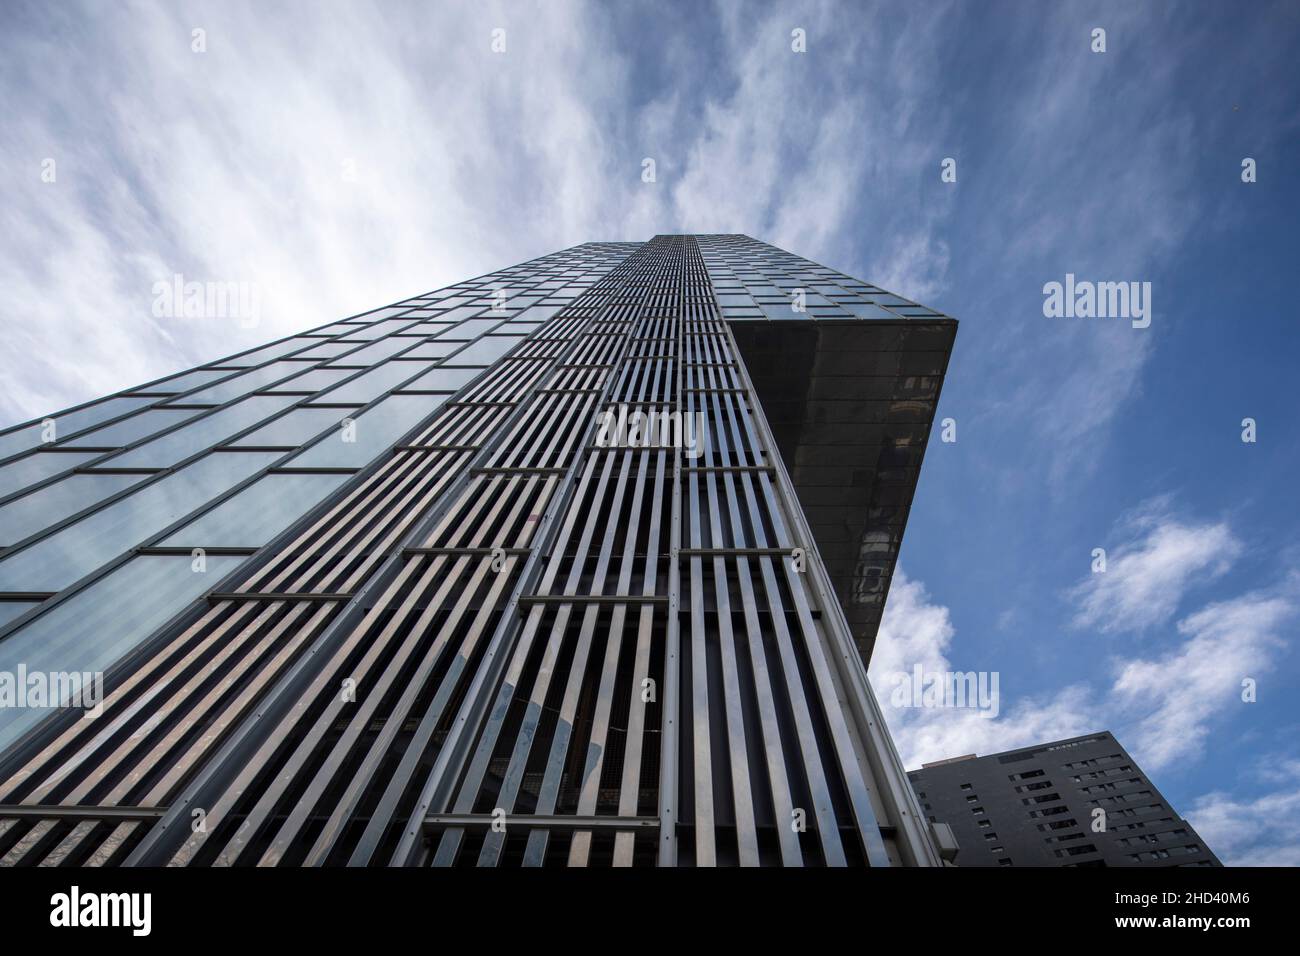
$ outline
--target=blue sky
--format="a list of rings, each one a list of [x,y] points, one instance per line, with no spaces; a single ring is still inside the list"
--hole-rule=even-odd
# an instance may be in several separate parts
[[[0,311],[6,331],[0,425],[11,424],[283,335],[589,239],[640,240],[662,231],[744,232],[953,314],[962,321],[939,415],[957,420],[956,443],[931,442],[872,671],[877,680],[893,668],[999,672],[1002,701],[996,720],[956,710],[889,711],[906,764],[1110,728],[1227,861],[1300,864],[1300,658],[1294,647],[1300,598],[1296,315],[1292,290],[1300,193],[1300,9],[1293,4],[1036,3],[542,4],[59,5],[8,2],[0,16],[0,93],[7,105],[0,145]],[[1044,317],[1043,286],[1070,273],[1087,280],[1151,282],[1152,323]],[[261,323],[153,317],[152,285],[179,273],[190,279],[257,283]],[[1240,441],[1244,417],[1257,420],[1258,441]],[[1105,575],[1089,570],[1097,547],[1108,551]],[[957,182],[940,181],[943,159],[956,159]],[[1243,158],[1256,160],[1257,182],[1241,182]],[[1240,700],[1245,677],[1257,680],[1257,702]],[[643,158],[656,159],[656,182],[641,181]],[[793,29],[806,31],[807,53],[791,51]],[[1092,52],[1095,28],[1106,30],[1106,52]],[[505,52],[490,49],[496,28],[505,29]]]

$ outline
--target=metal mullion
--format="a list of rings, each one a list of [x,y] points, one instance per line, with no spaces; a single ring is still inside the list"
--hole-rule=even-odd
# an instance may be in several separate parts
[[[602,774],[618,663],[622,653],[626,608],[620,605],[612,613],[605,659],[590,738],[576,810],[579,815],[593,815],[597,805],[600,778]],[[622,594],[630,590],[647,471],[652,453],[656,460],[656,477],[654,494],[659,494],[662,486],[662,455],[658,453],[641,452],[631,511],[635,522],[626,535],[624,554],[617,589]],[[573,834],[569,855],[569,866],[586,866],[592,834],[588,831],[578,831]],[[656,540],[659,521],[658,501],[656,497],[650,518],[649,541]],[[651,593],[648,570],[642,593]],[[637,707],[633,701],[629,711],[629,725],[636,719],[632,712]],[[633,687],[634,702],[640,685],[634,675]],[[629,726],[627,754],[633,729]],[[637,751],[639,756],[640,744],[638,740]]]
[[[0,868],[20,865],[21,861],[33,850],[46,839],[50,833],[61,821],[54,819],[43,819],[37,821],[28,832],[14,844],[4,856],[0,858]]]
[[[397,804],[417,766],[427,745],[472,655],[474,648],[485,633],[487,622],[496,609],[497,600],[484,603],[472,626],[470,638],[453,659],[450,667],[412,738],[411,744],[403,755],[349,861],[349,865],[364,865],[369,862],[388,822],[395,812]],[[507,525],[513,522],[520,508],[529,498],[525,495],[517,495]],[[526,526],[515,540],[518,545],[529,532]],[[548,500],[553,480],[548,478],[545,483]],[[504,583],[509,577],[503,574],[499,582]],[[415,836],[417,831],[408,828],[409,835]],[[529,479],[524,486],[531,485],[535,479]],[[420,811],[427,809],[427,803]]]
[[[171,688],[176,679],[202,656],[201,652],[218,646],[217,656],[178,689],[173,690],[165,702],[157,706],[156,714],[171,714],[178,705],[186,699],[186,693],[209,676],[214,668],[242,645],[243,638],[250,632],[261,628],[279,609],[274,605],[265,608],[228,640],[222,640],[239,620],[239,615],[233,615],[214,630],[213,634],[158,678],[154,685],[121,713],[115,713],[113,720],[73,755],[63,760],[64,766],[83,767],[94,753],[112,740],[141,710],[154,704],[158,697]],[[100,768],[99,774],[88,777],[65,797],[65,802],[76,803],[87,798],[91,790],[101,782],[106,765],[120,766],[127,755],[142,743],[146,736],[137,731],[118,744],[116,750],[95,759]],[[63,779],[63,775],[57,775],[28,796],[24,802],[34,803],[48,797]],[[101,801],[115,803],[122,799],[120,794],[108,796]],[[290,611],[290,616],[296,616],[304,607],[300,605]]]
[[[361,662],[369,672],[381,652],[396,639],[398,648],[373,683],[366,686],[365,699],[347,719],[344,731],[332,742],[327,757],[317,769],[259,860],[258,866],[278,865],[327,788],[375,717],[384,698],[417,649],[418,642],[407,637],[397,638],[397,631],[405,627],[417,603],[425,597],[434,577],[428,574],[412,589],[393,619],[399,626],[385,627],[370,646],[376,657]],[[460,595],[404,691],[404,696],[418,693],[423,677],[433,669],[491,564],[480,559],[467,584],[461,579],[475,564],[470,555],[454,559],[435,558],[431,565],[447,560],[446,576],[410,627],[411,635],[424,634],[454,587],[461,586]],[[374,770],[376,753],[381,755],[404,721],[387,719],[378,737],[372,742],[363,766],[353,773],[347,792],[332,813],[325,830],[338,825],[338,812],[344,804],[352,805]],[[336,698],[318,719],[311,735],[311,752],[345,712],[345,703]]]
[[[270,758],[283,742],[279,737],[264,737],[254,754],[244,762],[236,776],[226,784],[207,813],[218,820],[238,802],[255,774],[268,763]],[[195,855],[207,840],[207,830],[192,833],[189,839],[178,847],[172,855],[170,865],[184,865]],[[329,675],[328,668],[319,667],[309,687],[295,697],[300,704],[310,693],[320,694]],[[409,576],[413,573],[419,562],[407,562],[385,594],[396,594]],[[381,601],[368,611],[362,623],[376,619],[386,611],[385,602]],[[260,718],[274,698],[264,698],[257,715]],[[349,634],[349,639],[355,639],[358,634],[356,629]],[[352,645],[347,643],[342,650],[345,656]],[[176,802],[178,807],[188,800]],[[333,659],[339,659],[337,652]],[[280,682],[288,678],[281,677]]]
[[[680,550],[682,527],[682,448],[674,447],[673,454],[669,534],[670,542],[668,569],[668,616],[665,626],[663,725],[661,731],[658,813],[660,824],[657,857],[658,866],[675,866],[677,862],[677,830],[680,802],[678,775],[680,712]],[[676,408],[682,408],[684,364],[679,359],[674,368],[674,403]],[[634,847],[629,839],[620,844],[616,836],[616,859],[631,864]],[[679,321],[675,325],[678,358],[684,357],[686,326]],[[648,636],[638,638],[638,656],[643,643],[648,643]],[[643,609],[642,628],[647,626]],[[646,665],[648,673],[648,646]]]
[[[829,664],[823,652],[820,633],[813,620],[801,574],[782,562],[787,584],[795,604],[795,610],[804,639],[803,643],[823,704],[822,709],[868,860],[873,867],[890,865],[861,766],[853,747],[843,711],[837,704],[839,697],[830,675]],[[771,484],[763,483],[763,489],[768,498],[779,545],[789,544],[787,528],[780,515],[785,514],[797,522],[803,514],[774,507],[772,485],[781,486],[787,479],[778,462],[775,480]],[[749,413],[752,424],[762,438],[761,446],[771,448],[765,420],[756,406]],[[837,827],[827,831],[821,823],[820,835],[824,845],[842,853]],[[742,360],[728,332],[728,347],[735,355],[742,380],[753,388]],[[810,564],[813,573],[824,572],[818,555],[814,550]],[[842,624],[842,614],[836,614],[838,606],[832,606],[828,617]],[[785,620],[774,617],[781,628]],[[827,807],[833,820],[833,808]]]
[[[789,782],[784,755],[785,747],[772,701],[780,691],[767,663],[767,652],[762,636],[762,627],[758,619],[755,592],[748,560],[738,560],[737,565],[744,597],[744,612],[761,722],[777,828],[784,865],[803,865],[802,850],[792,828],[784,825],[783,819],[793,820],[793,792]],[[752,516],[755,543],[760,546],[766,543],[766,532],[762,524],[752,485],[755,480],[763,481],[748,474],[741,474],[738,479],[744,491],[748,513]],[[774,579],[769,558],[780,556],[784,564],[787,550],[756,548],[770,593]],[[769,602],[774,620],[779,612]]]
[[[803,864],[802,851],[793,827],[794,819],[793,792],[790,787],[785,762],[785,748],[774,703],[778,688],[768,669],[762,629],[756,609],[756,597],[748,560],[738,557],[737,564],[743,599],[742,606],[760,719],[761,734],[775,819],[775,824],[784,866],[799,866]]]
[[[757,866],[759,861],[744,719],[734,633],[732,628],[730,584],[727,572],[727,559],[721,556],[713,556],[713,581],[718,622],[718,639],[720,651],[723,697],[729,753],[729,762],[739,858],[742,866]],[[713,540],[722,540],[721,522],[715,475],[709,473],[706,477],[710,510],[710,533]]]
[[[399,486],[417,479],[427,463],[417,456],[392,456],[370,475],[347,493],[345,497],[305,528],[291,541],[283,543],[264,565],[251,571],[242,589],[249,590],[259,587],[277,587],[300,565],[307,560],[301,549],[318,542],[322,536],[327,540],[335,534],[346,533],[348,517],[359,509],[364,510],[381,490],[395,482]]]
[[[41,867],[55,867],[61,865],[88,837],[100,824],[99,820],[83,820],[74,827],[53,850],[47,853],[37,865]]]
[[[447,774],[448,766],[453,760],[460,762],[465,758],[459,754],[460,742],[467,730],[467,719],[470,713],[486,705],[491,698],[485,694],[485,688],[491,686],[489,680],[499,676],[498,668],[506,665],[503,656],[501,665],[481,666],[468,693],[456,726],[438,755],[420,799],[420,812],[426,811]],[[515,643],[516,649],[532,642],[543,613],[541,607],[533,607],[522,627],[504,620],[492,640],[492,646],[504,643],[512,632],[516,634]],[[455,857],[464,831],[450,830],[445,832],[435,855],[435,864],[445,864]],[[599,323],[606,308],[597,309],[576,334],[570,350],[558,359],[557,369],[565,368],[565,362],[586,336],[586,330]],[[491,712],[483,734],[495,736],[504,717],[504,708],[510,702],[508,697]],[[541,553],[539,548],[526,564],[511,602],[516,602]],[[394,861],[411,856],[416,833],[408,831],[394,853]],[[552,561],[543,572],[537,590],[549,591],[558,569],[558,562]],[[581,470],[583,476],[573,500],[581,500],[594,468],[594,459],[588,456],[586,468]],[[569,507],[557,540],[567,540],[576,516]],[[551,533],[551,515],[547,516],[540,531],[544,541]],[[566,484],[571,484],[580,470],[575,456]],[[464,785],[458,802],[474,798]],[[632,271],[625,263],[612,273],[621,275]],[[568,607],[561,607],[556,617],[568,618]],[[469,770],[472,777],[480,757],[477,753]],[[490,751],[483,759],[485,768]]]
[[[585,613],[578,645],[570,671],[570,680],[565,693],[537,803],[538,812],[553,813],[558,795],[564,761],[571,741],[579,698],[584,685],[587,662],[599,608],[591,605]],[[603,747],[593,754],[591,743],[599,737],[602,742],[607,731],[613,688],[613,672],[622,642],[622,627],[626,609],[618,605],[612,614],[608,630],[606,656],[598,692],[586,764],[594,759],[595,771],[599,775]],[[607,522],[607,527],[593,580],[593,590],[598,590],[605,580],[612,554],[613,538],[610,527],[620,521],[633,455],[625,452]],[[632,562],[631,557],[639,524],[641,502],[647,459],[641,454],[639,471],[631,507],[632,523],[626,532],[623,560],[617,584],[618,593],[626,593],[630,584]],[[524,857],[524,865],[542,865],[549,836],[543,831],[533,831],[529,836]],[[594,791],[590,801],[594,810]],[[584,792],[587,776],[584,771]]]
[[[574,404],[568,413],[565,424],[569,426],[558,432],[555,441],[548,443],[547,454],[543,460],[554,463],[551,467],[563,467],[558,464],[580,448],[585,436],[580,423],[584,418],[590,418],[592,410],[596,405],[588,394]]]
[[[50,764],[67,760],[59,755],[75,740],[92,729],[100,731],[80,747],[72,759],[79,760],[97,746],[101,737],[105,738],[115,730],[119,721],[127,719],[156,695],[172,673],[201,656],[215,639],[254,610],[250,604],[245,608],[236,608],[230,618],[218,625],[213,635],[204,639],[167,673],[163,674],[131,707],[125,714],[116,714],[117,704],[161,667],[173,648],[179,647],[209,626],[222,614],[223,608],[212,608],[173,641],[152,655],[107,694],[103,707],[115,714],[109,728],[96,727],[90,728],[80,721],[73,723],[6,779],[6,783],[23,782],[43,769],[48,774],[55,769]],[[41,797],[30,796],[31,801]]]
[[[487,690],[498,675],[495,668],[507,666],[505,655],[498,658],[502,665],[481,664],[467,692],[455,725],[436,757],[418,801],[417,811],[424,814],[435,799],[453,761],[461,766],[467,755],[459,752],[463,741],[466,747],[473,743],[462,735],[473,732],[468,719],[471,713],[489,705],[495,695]],[[518,648],[531,643],[543,614],[541,607],[534,607],[521,627],[504,617],[492,637],[487,660],[514,634],[514,646]],[[435,865],[454,859],[464,831],[453,829],[445,832],[435,855]],[[582,475],[575,497],[580,500],[594,470],[594,459],[587,458],[587,468],[579,469],[576,457],[564,484],[570,484],[580,470]],[[409,826],[393,854],[393,861],[405,860],[412,856],[418,832]],[[508,696],[503,703],[499,700],[489,714],[482,734],[493,735],[497,733],[509,700]],[[527,561],[511,599],[515,603],[530,577],[530,570],[540,558],[541,550],[537,548]],[[559,534],[566,540],[577,517],[572,508],[567,508]],[[551,532],[553,512],[550,512],[532,533],[540,533],[544,542]],[[549,589],[559,566],[553,563],[543,573],[539,589]],[[474,798],[470,788],[462,785],[456,806]],[[474,776],[480,758],[477,751],[468,770],[469,776]],[[576,349],[585,333],[579,330],[570,344],[570,349]],[[596,316],[588,319],[583,329],[599,319],[598,309]],[[563,502],[563,494],[548,500],[548,510],[552,501]],[[556,359],[560,369],[567,354]],[[559,613],[567,618],[568,610],[562,607]],[[447,785],[454,788],[455,780],[447,780]],[[485,769],[488,757],[482,757]]]
[[[489,504],[492,496],[485,494],[473,494],[473,483],[467,485],[456,503],[445,512],[438,524],[422,540],[432,541],[447,532],[451,523],[455,522],[462,525],[472,524]],[[467,511],[461,512],[454,506],[471,494],[471,504]],[[499,489],[502,495],[508,495],[510,490],[501,489],[496,476],[491,476],[486,483]],[[495,514],[500,511],[500,497],[489,513]],[[448,549],[448,553],[457,554],[464,553],[464,549]],[[504,482],[512,482],[516,478],[506,477]],[[529,477],[529,482],[534,481],[535,477]],[[473,540],[480,539],[477,534]]]
[[[517,467],[533,449],[545,440],[545,433],[562,414],[566,404],[563,397],[555,395],[545,395],[530,410],[530,414],[521,418],[514,432],[506,436],[483,467],[496,469]]]
[[[144,797],[147,802],[162,801],[193,767],[199,765],[202,753],[216,743],[226,728],[241,718],[248,708],[254,706],[261,692],[316,633],[318,628],[327,621],[334,609],[328,606],[317,608],[307,621],[301,623],[289,642],[277,652],[273,659],[258,666],[256,677],[232,699],[228,701],[207,727],[204,737],[175,762]],[[257,664],[256,658],[273,644],[298,615],[296,609],[239,663],[244,673]],[[177,744],[184,733],[192,729],[195,719],[192,707],[183,724],[173,728],[145,759],[160,757]],[[220,699],[218,689],[214,688],[202,703],[210,706]]]
[[[643,605],[639,616],[637,641],[634,656],[632,689],[634,697],[630,703],[625,742],[623,772],[620,788],[618,814],[634,815],[638,809],[642,754],[644,749],[645,717],[644,682],[649,678],[650,644],[653,621],[653,608]],[[661,451],[656,453],[655,486],[651,503],[652,508],[647,550],[660,539],[666,455]],[[613,866],[630,866],[633,858],[634,834],[616,834],[613,855]],[[643,593],[653,593],[657,585],[657,561],[648,553],[644,572]],[[676,607],[669,607],[670,616],[676,616]]]
[[[328,820],[307,858],[309,865],[322,863],[345,824],[344,817],[361,797],[361,783],[368,780],[385,754],[387,746],[406,721],[389,718]],[[457,623],[463,618],[470,601],[479,588],[491,562],[480,562],[417,672],[411,679],[394,708],[393,714],[406,713],[446,647]],[[422,633],[441,610],[447,593],[465,567],[458,562],[415,623],[413,632]],[[503,494],[497,498],[487,519],[471,539],[471,546],[480,544],[510,496],[515,500],[509,516],[514,520],[527,496],[518,493],[511,495]],[[506,562],[475,619],[476,626],[495,609],[502,585],[508,580],[512,562]],[[354,717],[347,736],[352,734],[352,742],[343,747],[344,739],[335,745],[334,755],[342,759],[369,722],[363,710]],[[373,694],[377,706],[397,672],[399,656],[394,658]],[[475,515],[489,499],[484,497],[475,503],[470,516]],[[319,780],[325,769],[335,770],[333,756],[318,773]],[[467,640],[469,647],[476,643],[480,632],[474,631]],[[406,753],[420,752],[413,739]],[[445,677],[434,703],[448,685]],[[461,647],[460,658],[466,657],[466,648]],[[418,600],[414,591],[409,602]],[[441,707],[430,707],[441,714]],[[262,859],[267,862],[271,850]],[[373,823],[378,814],[371,814]],[[517,487],[507,491],[519,492]]]
[[[793,830],[793,806],[786,773],[778,720],[769,691],[775,690],[768,674],[749,562],[746,558],[736,556],[735,562],[750,656],[750,666],[760,717],[760,735],[767,766],[769,787],[773,800],[776,827],[784,864],[800,866],[803,857]],[[736,486],[737,480],[747,485],[751,480],[750,474],[726,473],[720,475],[725,490],[733,542],[741,541],[744,531]],[[727,621],[726,629],[730,630],[730,608],[723,617],[723,608],[719,605],[719,616]],[[733,421],[733,441],[738,448],[743,446]],[[757,527],[758,512],[753,508],[751,495],[749,513]],[[721,542],[719,522],[715,520],[715,541]],[[711,485],[715,477],[710,473],[706,478]]]
[[[515,745],[498,793],[498,805],[511,812],[514,806],[539,725],[556,663],[565,642],[569,615],[563,616],[564,626],[560,626],[561,615],[557,615],[556,624],[552,628],[540,669],[535,678],[522,723],[515,737]],[[594,496],[595,506],[589,510],[565,587],[567,593],[580,583],[586,556],[600,518],[600,508],[613,471],[613,459],[607,458]],[[504,842],[504,836],[496,831],[489,831],[480,850],[479,865],[495,865]],[[588,647],[598,608],[590,607],[586,612],[578,641],[578,650],[570,667],[570,674],[578,665],[578,654]],[[569,507],[581,507],[583,499],[575,498]],[[582,653],[582,664],[585,669],[585,653]]]
[[[403,513],[397,522],[388,523],[380,521],[356,544],[352,553],[356,555],[370,548],[371,554],[341,583],[344,590],[351,590],[369,577],[376,563],[387,560],[395,542],[404,538],[412,525],[422,520],[430,505],[448,490],[448,484],[457,479],[466,462],[449,461],[445,470],[439,476],[436,469],[425,478],[431,480],[436,476],[437,480],[419,494],[418,500],[413,492],[399,505]],[[382,533],[381,544],[372,547]],[[333,580],[327,576],[326,581]]]
[[[519,654],[527,655],[542,619],[542,610],[539,606],[530,613],[521,630],[503,682],[493,694],[494,701],[472,760],[458,793],[453,812],[460,814],[471,812],[478,790],[478,784],[486,772],[494,745],[482,746],[483,742],[490,740],[494,744],[513,696],[509,688],[516,686],[524,668]],[[464,829],[452,828],[443,832],[432,862],[432,866],[448,866],[453,862],[464,836]],[[428,778],[416,812],[425,813],[432,798],[430,792],[440,777],[440,766],[450,752],[445,744]],[[406,859],[418,835],[418,829],[408,826],[408,831],[400,842],[393,856],[394,862]],[[567,620],[568,610],[561,607],[556,620]],[[467,724],[463,713],[459,719],[462,726]],[[471,686],[471,693],[478,689]]]
[[[280,766],[273,780],[268,782],[237,832],[231,836],[214,862],[214,866],[233,865],[244,850],[248,841],[259,833],[282,796],[294,783],[298,775],[348,703],[340,694],[327,690],[329,683],[353,651],[366,642],[366,650],[347,675],[360,687],[377,663],[380,655],[411,616],[416,595],[425,592],[450,559],[433,558],[397,611],[370,641],[364,642],[370,634],[369,627],[355,627],[347,637],[319,667],[311,685],[298,695],[297,713],[304,714],[307,701],[328,695],[328,703],[309,728],[303,731],[290,755]],[[391,586],[372,611],[385,611],[390,600],[395,600],[400,588]],[[284,825],[312,808],[303,800],[299,800]],[[263,749],[278,749],[285,737],[272,735],[263,743]],[[301,722],[295,715],[278,726],[288,734],[286,724],[297,725]],[[367,615],[372,623],[381,615]],[[399,575],[398,581],[405,583],[406,576]],[[412,569],[422,562],[411,562]]]
[[[373,846],[363,852],[369,834],[376,842],[392,819],[392,811],[380,813],[390,794],[395,803],[404,787],[395,786],[399,780],[408,781],[425,748],[414,743],[416,739],[426,742],[442,717],[476,644],[485,633],[488,620],[495,611],[496,604],[513,568],[513,559],[506,559],[471,625],[467,640],[452,657],[451,666],[444,677],[396,771],[390,779],[380,804],[371,815],[361,841],[353,852],[349,865],[359,865],[368,861],[373,852]],[[305,859],[306,865],[322,865],[350,821],[346,818],[364,794],[360,782],[370,780],[404,721],[389,718],[375,743]],[[436,651],[431,650],[415,679],[410,682],[394,708],[394,714],[408,714],[444,647]],[[473,588],[477,590],[481,569],[476,574]]]
[[[306,584],[323,569],[335,565],[334,558],[346,547],[353,553],[361,552],[386,527],[383,521],[378,522],[358,541],[354,540],[377,514],[407,509],[416,498],[427,502],[431,492],[435,496],[448,475],[444,473],[439,477],[439,472],[445,470],[454,473],[463,460],[456,456],[450,456],[445,460],[422,464],[404,477],[401,483],[376,497],[383,489],[377,489],[361,504],[361,508],[345,517],[342,531],[322,554],[314,549],[304,550],[279,574],[266,584],[269,589],[279,587],[297,571],[297,587]],[[341,583],[343,589],[349,589],[365,569],[364,565]],[[337,582],[337,569],[330,571],[327,582]],[[315,554],[317,558],[306,570],[300,570]],[[393,503],[398,496],[402,496],[400,501]],[[303,546],[312,542],[302,541]]]

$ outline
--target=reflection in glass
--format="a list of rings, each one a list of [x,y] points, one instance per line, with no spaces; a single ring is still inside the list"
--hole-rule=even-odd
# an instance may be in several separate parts
[[[111,559],[136,546],[280,457],[278,452],[215,452],[122,498],[31,545],[0,558],[0,590],[50,592],[61,590]]]
[[[71,672],[103,672],[178,612],[181,607],[218,583],[242,562],[242,558],[207,556],[204,572],[196,572],[189,557],[138,556],[47,612],[0,640],[0,671],[15,673],[21,663],[28,673]],[[8,746],[22,733],[54,712],[48,708],[0,707],[0,749]]]
[[[329,435],[299,455],[284,463],[286,467],[362,467],[401,437],[432,412],[449,396],[427,395],[395,395],[387,398],[356,418],[352,430],[341,429]]]
[[[344,474],[268,474],[162,541],[161,545],[171,547],[260,547],[299,518],[351,476]]]
[[[206,448],[210,447],[255,424],[298,400],[294,396],[263,395],[252,397],[189,423],[174,431],[104,462],[105,467],[168,467]]]

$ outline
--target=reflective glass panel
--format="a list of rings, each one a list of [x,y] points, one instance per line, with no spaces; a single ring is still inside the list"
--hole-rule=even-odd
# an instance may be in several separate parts
[[[0,671],[16,672],[21,662],[28,673],[71,672],[102,672],[154,632],[183,607],[236,568],[244,558],[207,556],[205,572],[194,572],[190,557],[137,556],[79,593],[0,640]],[[32,726],[53,713],[45,707],[0,707],[0,750]]]
[[[50,592],[61,590],[116,556],[136,546],[278,458],[280,453],[215,452],[114,502],[30,546],[0,559],[0,590]]]
[[[205,448],[210,447],[253,425],[299,399],[292,396],[255,396],[191,422],[176,430],[104,462],[105,467],[169,467]]]
[[[9,495],[39,481],[84,463],[95,458],[102,457],[102,453],[90,452],[39,452],[0,467],[0,496]]]
[[[337,424],[350,413],[344,408],[295,408],[232,444],[239,446],[298,446],[330,427]]]
[[[0,506],[0,545],[9,546],[80,511],[121,490],[146,479],[148,475],[136,474],[93,474],[81,473],[67,476],[56,482]]]
[[[64,447],[121,447],[164,430],[199,414],[199,409],[146,409],[116,423],[83,434],[64,443]]]
[[[350,433],[341,429],[329,435],[296,457],[284,463],[288,467],[359,467],[366,464],[410,430],[425,417],[432,413],[446,397],[429,395],[395,395],[387,398],[356,418]]]
[[[268,474],[162,541],[162,545],[174,547],[260,547],[299,518],[351,476],[344,474]]]
[[[70,436],[78,431],[103,422],[159,400],[151,397],[119,397],[106,400],[74,412],[49,417],[54,419],[54,433],[49,441],[56,441]],[[0,458],[7,457],[42,443],[45,437],[44,428],[39,421],[26,427],[0,436]]]
[[[316,401],[335,403],[351,403],[364,404],[395,387],[403,380],[419,373],[423,363],[397,361],[388,363],[363,373],[357,378],[318,396]]]

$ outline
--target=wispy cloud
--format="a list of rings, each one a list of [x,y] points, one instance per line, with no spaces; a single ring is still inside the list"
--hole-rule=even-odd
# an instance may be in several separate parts
[[[1300,866],[1300,760],[1282,759],[1270,769],[1272,782],[1283,785],[1281,789],[1253,796],[1236,796],[1224,791],[1216,791],[1198,798],[1184,815],[1227,866]]]
[[[906,766],[915,767],[928,761],[970,753],[987,753],[1085,733],[1098,728],[1099,714],[1086,685],[1069,686],[1039,695],[1024,696],[1015,688],[1000,687],[1005,706],[1008,690],[1013,703],[991,720],[972,709],[907,707],[890,706],[897,674],[910,674],[918,664],[926,675],[980,669],[959,661],[956,669],[949,657],[955,632],[948,608],[934,602],[923,584],[908,577],[900,568],[895,573],[885,615],[878,635],[868,674],[885,711],[891,732]]]
[[[1122,519],[1115,532],[1120,541],[1106,549],[1105,570],[1094,572],[1070,592],[1076,607],[1073,623],[1076,628],[1094,628],[1103,632],[1139,632],[1166,622],[1175,613],[1187,591],[1225,573],[1242,551],[1242,545],[1225,522],[1186,522],[1172,513],[1168,497],[1149,500]]]
[[[1133,724],[1130,747],[1152,766],[1167,766],[1180,759],[1199,756],[1210,730],[1211,719],[1236,707],[1253,706],[1242,699],[1245,679],[1260,683],[1270,671],[1277,652],[1287,645],[1282,636],[1282,626],[1295,616],[1296,607],[1289,593],[1252,592],[1237,598],[1211,604],[1179,621],[1178,631],[1183,641],[1170,652],[1153,658],[1131,660],[1121,666],[1111,692],[1120,712],[1139,715]]]
[[[654,31],[654,48],[645,48],[647,10],[576,2],[439,6],[339,4],[322,17],[313,5],[195,4],[5,8],[0,91],[20,112],[0,147],[0,174],[5,181],[0,256],[8,345],[0,364],[8,387],[0,398],[0,422],[16,421],[491,269],[590,239],[642,239],[666,231],[741,231],[839,265],[864,221],[891,226],[871,239],[886,280],[913,297],[941,287],[948,263],[931,214],[914,201],[896,204],[887,183],[913,175],[942,137],[941,111],[924,110],[941,76],[930,53],[944,34],[940,11],[900,12],[888,30],[844,30],[845,7],[829,3],[807,5],[796,17],[762,7],[719,6],[712,31]],[[156,319],[150,312],[151,288],[178,273],[196,281],[249,282],[260,291],[262,323],[251,329],[229,321]],[[808,53],[792,51],[790,30],[806,30]],[[870,86],[859,81],[865,61],[884,66]],[[656,181],[642,181],[642,160],[656,160]],[[672,82],[647,86],[647,74],[660,68]],[[45,158],[56,162],[56,181],[41,181]],[[496,29],[504,30],[504,53],[492,49]]]
[[[1177,622],[1177,636],[1158,653],[1144,657],[1113,657],[1108,678],[1069,681],[1053,689],[1028,693],[1001,680],[1002,708],[995,718],[982,717],[974,709],[890,707],[893,676],[920,665],[925,673],[998,669],[985,659],[982,666],[949,662],[955,633],[948,608],[933,601],[923,585],[897,572],[869,671],[903,759],[909,766],[966,753],[988,753],[1104,729],[1113,729],[1144,766],[1153,771],[1199,757],[1214,724],[1253,704],[1243,699],[1244,679],[1266,688],[1275,663],[1287,647],[1284,628],[1297,616],[1296,581],[1206,605]]]

